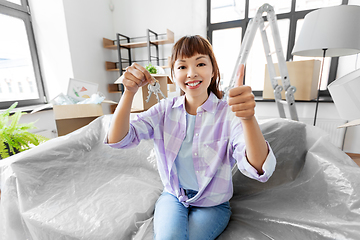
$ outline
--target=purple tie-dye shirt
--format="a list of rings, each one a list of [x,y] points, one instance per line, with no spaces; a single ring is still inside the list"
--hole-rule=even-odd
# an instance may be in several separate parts
[[[129,131],[125,138],[119,142],[107,145],[116,148],[129,148],[138,145],[142,139],[153,139],[156,153],[158,169],[165,191],[177,197],[186,207],[190,205],[202,207],[206,207],[218,205],[229,200],[233,196],[232,173],[232,167],[236,162],[239,169],[244,175],[265,183],[270,177],[275,169],[276,159],[269,145],[269,152],[262,168],[264,173],[259,175],[256,169],[249,164],[245,155],[245,145],[242,126],[239,118],[235,116],[226,102],[218,99],[212,92],[205,103],[197,109],[192,149],[192,154],[199,190],[193,198],[188,199],[183,189],[180,189],[175,160],[186,134],[186,119],[185,96],[162,100],[147,111],[137,115],[137,119],[131,121]]]

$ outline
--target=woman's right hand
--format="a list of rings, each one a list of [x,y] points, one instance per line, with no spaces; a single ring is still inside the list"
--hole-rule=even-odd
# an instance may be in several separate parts
[[[136,63],[131,64],[133,65],[127,67],[126,70],[120,78],[120,79],[124,86],[126,90],[135,94],[138,90],[140,87],[144,86],[149,83],[154,85],[155,81],[154,79],[151,75],[144,67]]]
[[[155,81],[149,72],[143,67],[137,63],[133,63],[132,65],[126,68],[126,70],[120,78],[120,80],[123,84],[125,88],[125,93],[121,96],[120,101],[114,113],[110,127],[108,133],[108,143],[114,143],[118,142],[124,138],[127,134],[129,130],[129,126],[131,109],[133,99],[135,94],[140,87],[144,86],[149,83],[154,84]]]

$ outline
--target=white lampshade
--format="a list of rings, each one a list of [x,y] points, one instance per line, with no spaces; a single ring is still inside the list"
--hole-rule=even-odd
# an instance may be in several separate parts
[[[355,54],[360,52],[360,6],[346,5],[341,5],[339,6],[329,7],[316,10],[309,13],[305,16],[303,25],[300,33],[292,52],[293,55],[317,57],[322,57],[324,52],[323,49],[326,49],[326,57],[335,57]]]
[[[360,119],[360,96],[359,92],[360,88],[360,69],[358,69],[336,80],[329,85],[328,88],[333,100],[341,118],[348,120]]]

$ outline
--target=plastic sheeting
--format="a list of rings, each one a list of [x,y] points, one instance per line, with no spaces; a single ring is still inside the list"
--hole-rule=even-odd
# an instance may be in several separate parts
[[[157,170],[152,141],[144,141],[136,148],[125,150],[113,149],[103,144],[103,140],[111,119],[111,114],[99,118],[87,126],[71,134],[51,140],[39,146],[4,160],[0,161],[2,195],[0,213],[0,240],[31,240],[118,239],[153,239],[152,220],[155,202],[163,189]],[[273,175],[267,183],[260,183],[244,176],[237,169],[233,170],[234,195],[230,202],[233,214],[228,226],[218,239],[360,239],[360,168],[345,154],[334,146],[320,129],[289,120],[275,119],[261,123],[263,134],[272,147],[277,158],[277,166]]]

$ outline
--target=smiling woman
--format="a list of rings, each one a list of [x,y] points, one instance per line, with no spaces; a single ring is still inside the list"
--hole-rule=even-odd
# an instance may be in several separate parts
[[[219,90],[220,78],[220,74],[218,65],[211,45],[208,41],[204,41],[198,36],[188,36],[180,39],[174,46],[170,65],[171,65],[171,75],[175,77],[175,72],[180,68],[184,68],[186,67],[181,65],[176,66],[174,64],[185,63],[187,58],[189,62],[191,59],[197,61],[191,64],[195,64],[198,69],[202,70],[205,68],[211,75],[211,81],[208,90],[208,94],[212,92],[220,99],[222,98],[222,94]],[[189,72],[187,74],[193,74],[195,73]],[[191,77],[190,75],[186,77]],[[211,69],[209,70],[209,66]],[[181,90],[184,91],[184,89]]]
[[[180,58],[175,62],[174,67],[174,76],[178,85],[187,95],[187,101],[193,101],[198,102],[200,105],[205,102],[208,97],[208,88],[212,81],[213,75],[213,69],[210,58],[208,55],[197,54],[193,56],[188,58]],[[196,114],[196,107],[193,114]]]

